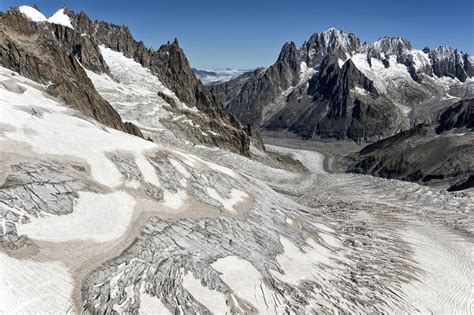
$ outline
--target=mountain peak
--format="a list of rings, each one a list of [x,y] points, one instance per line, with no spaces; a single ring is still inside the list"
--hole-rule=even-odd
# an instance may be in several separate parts
[[[413,49],[410,41],[404,38],[400,37],[381,37],[371,45],[373,49],[378,50],[376,51],[382,52],[388,55],[397,55],[405,51],[409,51]]]
[[[51,17],[47,18],[44,14],[40,12],[37,6],[28,6],[24,5],[17,8],[19,11],[30,20],[34,22],[47,22],[61,25],[73,28],[71,23],[71,19],[68,15],[70,11],[64,6],[55,12]]]
[[[47,18],[38,9],[38,7],[34,7],[23,5],[18,7],[18,10],[25,16],[30,20],[36,22],[46,22]]]
[[[56,11],[48,20],[48,22],[61,25],[68,27],[73,28],[70,17],[66,14],[70,11],[64,6],[63,7]]]
[[[332,34],[338,34],[347,35],[349,34],[344,31],[340,29],[334,28],[336,27],[332,27],[327,29],[324,31],[320,33],[325,34],[331,35]],[[315,34],[317,34],[316,32]]]
[[[307,64],[308,66],[312,67],[322,62],[322,59],[327,55],[332,53],[343,60],[347,60],[347,58],[355,52],[359,50],[360,46],[360,39],[353,33],[348,33],[335,28],[330,28],[322,32],[312,34],[308,41],[304,42],[300,50],[303,59]]]
[[[277,61],[282,61],[290,59],[292,59],[297,56],[297,51],[296,44],[292,41],[290,42],[286,42],[283,46],[278,57]]]

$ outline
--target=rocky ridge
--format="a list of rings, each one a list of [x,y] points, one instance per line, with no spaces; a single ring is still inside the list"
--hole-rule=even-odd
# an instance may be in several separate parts
[[[244,123],[253,122],[264,130],[274,130],[288,131],[304,138],[347,138],[360,142],[371,142],[407,128],[423,119],[429,121],[436,110],[418,115],[420,106],[429,108],[443,98],[453,100],[442,103],[444,107],[451,105],[458,97],[472,97],[472,77],[474,73],[472,57],[455,49],[443,46],[433,50],[425,49],[423,51],[414,49],[408,40],[398,37],[384,37],[370,44],[361,42],[355,34],[333,29],[314,34],[298,49],[294,43],[285,43],[275,64],[265,69],[245,74],[231,81],[210,87],[223,100],[226,109]],[[329,77],[340,77],[344,67],[350,61],[349,66],[358,70],[353,72],[356,81],[360,79],[372,82],[380,99],[376,100],[366,95],[376,95],[363,89],[341,91],[334,94],[320,93],[316,87],[321,87],[327,79],[329,71],[333,72]],[[378,127],[374,129],[370,119],[362,121],[358,118],[352,123],[352,108],[361,106],[366,109],[370,107],[373,117],[385,117],[385,121]],[[334,119],[330,115],[342,105],[344,114]],[[329,132],[320,126],[322,120],[332,120]],[[350,125],[357,125],[359,132],[354,132]],[[303,129],[298,127],[302,122],[306,125]],[[374,105],[380,103],[381,98],[385,98],[380,106]],[[416,114],[410,116],[410,111]],[[318,113],[317,117],[311,113]]]
[[[474,164],[472,158],[474,151],[472,140],[474,136],[474,98],[458,102],[440,113],[438,121],[428,124],[420,124],[410,129],[367,146],[358,153],[350,156],[348,171],[415,182],[423,184],[438,185],[451,189],[458,187],[462,189],[473,187]]]
[[[106,72],[108,68],[101,57],[95,42],[81,37],[77,32],[64,26],[45,22],[36,22],[31,20],[17,9],[14,8],[5,13],[0,13],[0,65],[35,81],[41,83],[48,84],[48,92],[52,95],[57,97],[73,108],[78,110],[83,114],[96,120],[110,127],[136,135],[141,136],[140,130],[132,124],[123,122],[119,115],[108,102],[103,99],[97,92],[85,72],[78,59],[93,69]]]
[[[168,88],[175,93],[177,98],[191,108],[195,107],[207,116],[208,123],[219,127],[212,129],[221,135],[210,140],[203,139],[204,143],[225,147],[244,155],[249,155],[249,140],[239,122],[224,112],[222,104],[195,76],[183,51],[179,44],[177,39],[162,46],[157,50],[146,47],[142,41],[138,42],[133,37],[128,27],[116,25],[102,21],[92,21],[83,11],[78,14],[68,9],[67,14],[70,18],[73,26],[81,33],[94,38],[98,44],[122,53],[127,57],[134,60],[150,70]],[[187,116],[191,119],[197,116],[187,112]],[[164,99],[172,105],[172,100]]]

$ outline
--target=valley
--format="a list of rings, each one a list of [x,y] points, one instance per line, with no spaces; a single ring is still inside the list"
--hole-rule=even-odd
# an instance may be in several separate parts
[[[409,41],[399,38],[383,38],[372,43],[362,43],[357,36],[333,28],[314,34],[298,48],[292,41],[284,45],[274,65],[246,72],[224,69],[221,73],[192,69],[177,38],[155,49],[135,40],[127,26],[95,20],[64,7],[48,18],[36,7],[22,6],[0,13],[0,313],[5,314],[355,314],[367,313],[410,314],[474,314],[474,190],[472,186],[474,109],[472,56],[444,46],[428,51],[414,49]],[[220,80],[206,86],[196,74]]]

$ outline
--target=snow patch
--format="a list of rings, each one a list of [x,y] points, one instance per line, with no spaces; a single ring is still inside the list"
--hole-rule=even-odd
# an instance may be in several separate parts
[[[369,93],[368,91],[364,89],[357,86],[355,86],[354,89],[352,89],[353,92],[360,95],[368,95]]]
[[[26,17],[35,22],[43,22],[47,21],[47,19],[41,12],[30,6],[29,6],[24,5],[19,7],[20,12],[26,16]]]
[[[302,61],[300,65],[300,82],[302,83],[308,81],[316,72],[317,71],[313,68],[309,68],[306,63],[306,62]]]
[[[15,120],[16,129],[5,133],[6,137],[12,140],[23,142],[31,146],[32,150],[40,154],[47,154],[68,155],[85,160],[90,164],[92,176],[101,184],[111,187],[119,186],[124,182],[124,178],[117,169],[114,163],[105,154],[119,150],[132,153],[146,179],[152,183],[158,184],[155,173],[143,155],[148,150],[157,148],[156,144],[137,137],[120,132],[114,129],[104,127],[104,130],[97,128],[98,123],[91,120],[72,116],[68,114],[71,110],[53,100],[42,92],[47,87],[22,78],[26,84],[17,83],[23,86],[26,92],[20,94],[9,91],[0,86],[0,123],[8,124]],[[0,80],[11,78],[11,71],[0,67]],[[40,118],[31,114],[34,108],[38,111],[44,111]],[[34,124],[34,134],[28,131]],[[58,130],[62,131],[58,137]],[[20,80],[17,75],[15,80]]]
[[[228,309],[225,296],[221,293],[203,286],[200,281],[194,277],[192,273],[188,272],[183,278],[183,287],[198,301],[202,304],[209,310],[215,314],[224,314],[228,312]]]
[[[221,273],[221,278],[232,290],[237,296],[249,302],[252,301],[260,314],[265,314],[277,311],[284,312],[276,304],[274,297],[274,292],[270,291],[264,282],[262,277],[258,270],[249,262],[236,256],[227,256],[227,257],[219,259],[211,265],[217,271]]]
[[[371,66],[367,60],[367,55],[363,53],[360,53],[355,55],[351,58],[358,69],[373,82],[375,87],[380,93],[387,94],[388,90],[391,85],[398,86],[400,81],[404,81],[415,86],[419,86],[419,84],[412,79],[406,66],[397,62],[396,57],[393,55],[389,57],[389,67],[385,68],[384,64],[377,58],[371,58]]]
[[[184,205],[186,198],[187,200],[187,195],[185,191],[179,191],[175,193],[171,192],[167,190],[163,190],[164,198],[163,204],[167,207],[172,209],[176,209],[176,210],[180,208]]]
[[[330,251],[326,248],[318,244],[311,238],[307,240],[308,246],[304,247],[305,252],[303,252],[295,245],[291,241],[284,237],[279,237],[284,249],[284,253],[277,256],[277,261],[282,269],[284,270],[284,274],[271,270],[273,275],[281,280],[294,285],[298,285],[301,280],[314,279],[313,270],[321,270],[317,265],[322,263],[328,265],[333,264],[329,258],[330,256]]]
[[[341,59],[339,57],[338,62],[339,69],[340,68],[342,68],[345,62]]]
[[[164,305],[158,297],[150,295],[141,290],[140,295],[140,305],[139,314],[146,315],[162,314],[163,315],[170,315],[172,314],[168,308]]]
[[[129,226],[132,216],[135,203],[135,199],[125,192],[120,191],[106,194],[100,194],[89,192],[79,192],[79,197],[72,213],[66,215],[32,218],[30,223],[18,225],[17,227],[19,234],[24,234],[33,239],[55,242],[62,242],[78,240],[91,240],[99,242],[104,242],[111,241],[118,238],[125,233]]]
[[[6,254],[0,251],[0,314],[28,314],[33,312],[37,314],[49,314],[52,312],[66,314],[72,307],[72,296],[74,280],[65,265],[57,261],[43,262],[37,262],[29,260],[20,260],[10,257]]]
[[[61,8],[48,19],[49,22],[52,23],[62,25],[73,29],[73,27],[69,18],[64,12],[64,8]]]
[[[422,69],[427,68],[431,66],[431,61],[428,54],[424,52],[421,50],[412,50],[412,54],[414,63],[414,66],[417,71]]]

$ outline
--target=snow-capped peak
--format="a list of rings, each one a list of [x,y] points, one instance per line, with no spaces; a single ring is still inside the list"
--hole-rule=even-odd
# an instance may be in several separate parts
[[[320,38],[325,44],[326,47],[330,48],[340,46],[338,47],[348,48],[351,44],[351,34],[345,32],[341,30],[334,28],[330,28],[325,31],[319,34],[318,34]]]
[[[436,58],[440,60],[447,60],[453,57],[456,51],[452,48],[446,45],[442,46],[440,46],[434,50],[433,50],[431,54],[433,58]]]
[[[347,33],[341,30],[334,28],[330,28],[325,31],[318,33],[314,33],[310,38],[310,39],[303,44],[303,51],[308,54],[311,59],[314,56],[323,56],[331,52],[337,51],[341,59],[346,60],[351,55],[359,50],[360,42],[358,38],[352,33]]]
[[[68,27],[73,28],[70,19],[64,12],[64,8],[60,8],[56,13],[51,16],[48,20],[50,23],[59,24]]]
[[[29,6],[24,5],[19,7],[19,11],[23,14],[29,19],[35,22],[43,22],[47,21],[47,19],[41,12],[34,8],[30,6]]]
[[[380,54],[384,54],[388,56],[391,55],[399,55],[404,52],[411,51],[412,47],[411,43],[407,39],[400,37],[384,37],[379,39],[369,46],[369,50],[374,50]]]
[[[29,19],[35,22],[47,22],[62,25],[71,28],[73,28],[69,17],[65,14],[65,10],[66,9],[62,8],[55,12],[52,16],[48,18],[35,8],[30,6],[23,5],[23,6],[18,7],[19,11]]]

